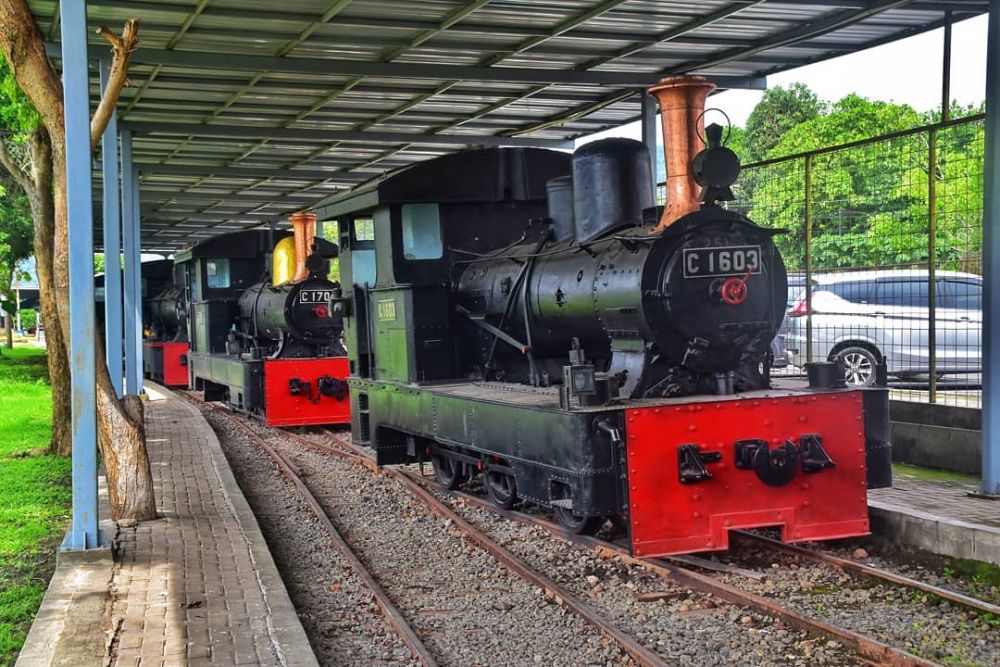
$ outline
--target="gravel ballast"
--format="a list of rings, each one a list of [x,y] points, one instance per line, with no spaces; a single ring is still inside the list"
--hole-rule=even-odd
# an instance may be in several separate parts
[[[633,661],[613,642],[532,585],[515,576],[489,554],[469,541],[450,522],[435,516],[396,482],[352,463],[305,449],[300,445],[254,424],[250,425],[293,464],[338,529],[385,590],[438,661],[444,665],[630,665]],[[412,664],[408,651],[390,630],[355,575],[349,571],[294,489],[277,471],[269,458],[227,421],[233,417],[205,412],[219,435],[236,476],[253,507],[315,649],[323,665]]]
[[[531,584],[513,574],[448,521],[436,516],[398,482],[353,463],[305,446],[257,424],[251,426],[292,462],[339,530],[442,665],[632,665],[631,659],[612,641]],[[685,665],[854,665],[863,663],[853,650],[827,638],[812,637],[754,609],[737,606],[668,582],[644,566],[590,553],[542,529],[506,519],[449,494],[437,495],[475,526],[671,664]],[[238,479],[257,515],[318,656],[325,665],[414,664],[408,650],[384,621],[371,597],[329,542],[293,486],[281,477],[268,457],[227,421],[233,418],[208,412]],[[775,601],[804,615],[846,628],[933,661],[964,665],[1000,665],[996,620],[904,588],[858,579],[836,569],[751,544],[735,546],[718,559],[758,573],[757,577],[712,572],[720,581]],[[921,576],[921,566],[865,554],[865,562],[938,584],[948,576]],[[829,549],[845,552],[849,545]]]
[[[376,604],[327,537],[293,485],[282,477],[270,460],[225,416],[206,408],[203,413],[216,432],[235,476],[257,518],[282,577],[313,647],[321,664],[351,666],[412,664],[409,650],[386,625]]]

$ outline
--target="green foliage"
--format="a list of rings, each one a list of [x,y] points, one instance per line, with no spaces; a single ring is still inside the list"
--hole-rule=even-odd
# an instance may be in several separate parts
[[[779,86],[769,88],[748,118],[745,133],[745,152],[736,152],[749,162],[763,159],[780,140],[787,131],[824,113],[826,106],[805,84],[795,82],[787,88]],[[736,146],[730,147],[737,151]]]
[[[106,268],[105,255],[102,253],[94,253],[93,258],[94,270],[95,274],[100,273],[104,273]]]
[[[24,137],[39,125],[41,121],[39,116],[18,85],[10,68],[7,63],[6,58],[0,55],[0,127],[23,140]]]
[[[21,325],[26,330],[35,327],[37,324],[38,318],[36,309],[23,309],[20,311]]]
[[[940,269],[976,270],[981,246],[983,126],[976,121],[939,130],[936,135],[936,163],[930,163],[930,133],[923,132],[812,155],[811,160],[813,241],[812,248],[813,267],[819,270],[852,267],[925,266],[930,257],[929,236],[929,180],[933,177],[937,200],[937,232],[935,236],[935,262]],[[920,114],[911,107],[849,95],[812,117],[786,129],[775,144],[766,150],[766,159],[776,159],[881,136],[934,122],[934,114]],[[806,158],[800,157],[750,169],[742,176],[737,193],[743,210],[762,225],[789,230],[776,239],[789,267],[801,270],[805,265],[805,186]],[[761,151],[763,146],[754,146],[748,129],[747,152]],[[956,115],[968,114],[969,109],[956,109]]]
[[[43,454],[50,438],[51,390],[47,383],[44,351],[30,348],[13,348],[0,354],[0,395],[5,396],[0,408],[0,666],[13,664],[44,593],[46,580],[51,572],[51,553],[67,524],[70,502],[69,459]]]

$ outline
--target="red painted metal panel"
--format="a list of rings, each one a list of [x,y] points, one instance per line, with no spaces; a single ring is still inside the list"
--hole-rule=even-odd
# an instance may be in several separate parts
[[[626,410],[627,456],[632,547],[634,555],[646,557],[727,549],[729,529],[780,526],[783,541],[790,542],[864,535],[869,533],[862,395],[857,391],[766,398],[750,398]],[[782,486],[767,486],[753,469],[738,469],[734,463],[737,440],[763,439],[772,450],[788,441],[798,444],[802,435],[818,434],[835,467],[808,473],[798,467],[794,477]],[[679,483],[678,447],[696,444],[700,453],[719,452],[721,461],[703,463],[712,478],[688,484]]]
[[[189,347],[187,342],[166,342],[157,344],[162,348],[163,362],[163,384],[170,387],[182,387],[187,388],[189,382],[187,362]]]
[[[264,360],[265,422],[270,426],[294,426],[350,423],[350,407],[346,392],[341,399],[322,395],[318,387],[319,377],[328,376],[346,382],[349,372],[349,363],[346,357],[330,358]],[[290,386],[291,380],[298,380],[304,387],[298,394],[293,394]],[[308,382],[308,388],[303,384]]]

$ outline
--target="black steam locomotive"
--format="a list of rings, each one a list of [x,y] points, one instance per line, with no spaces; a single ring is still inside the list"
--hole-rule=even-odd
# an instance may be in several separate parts
[[[143,370],[146,377],[170,387],[188,387],[188,361],[187,312],[181,267],[170,261],[170,276],[153,295],[143,300],[144,339],[143,344]]]
[[[271,233],[253,229],[213,238],[177,255],[176,261],[182,272],[189,309],[190,350],[188,358],[192,388],[204,391],[206,400],[225,400],[234,408],[260,418],[272,426],[346,423],[349,419],[346,354],[342,342],[342,303],[339,284],[328,279],[329,260],[337,255],[337,245],[321,238],[309,239],[310,255],[302,260],[303,276],[278,284],[272,284],[272,274],[262,267],[269,266],[274,245]]]
[[[519,499],[553,508],[558,520],[570,530],[587,533],[611,517],[628,526],[633,553],[646,556],[726,548],[730,528],[780,526],[785,540],[822,539],[868,533],[866,489],[890,483],[885,390],[845,390],[830,369],[819,368],[812,387],[773,389],[763,359],[784,315],[788,280],[771,231],[721,206],[735,172],[698,159],[705,182],[699,209],[662,228],[653,202],[648,151],[637,141],[614,139],[591,143],[571,155],[537,149],[482,149],[451,155],[413,166],[332,200],[320,212],[339,221],[345,316],[354,440],[374,447],[380,465],[431,459],[439,482],[453,488],[479,475],[492,502],[507,508]]]

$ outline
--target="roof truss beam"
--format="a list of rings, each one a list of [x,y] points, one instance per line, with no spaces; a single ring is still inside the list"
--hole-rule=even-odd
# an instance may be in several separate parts
[[[153,174],[241,179],[253,180],[260,179],[276,179],[292,181],[324,181],[334,184],[354,185],[369,180],[371,174],[353,173],[333,170],[305,169],[273,169],[237,166],[205,165],[165,164],[154,162],[136,161],[136,165],[142,174]]]
[[[572,149],[574,141],[523,137],[518,138],[480,135],[432,134],[364,130],[360,131],[261,127],[244,125],[181,123],[138,121],[131,121],[125,125],[138,134],[164,134],[284,140],[315,142],[342,141],[356,143],[380,143],[393,142],[417,144],[460,146],[509,146]]]
[[[583,85],[637,87],[651,84],[656,75],[632,71],[593,71],[506,67],[495,67],[387,62],[374,62],[354,60],[213,54],[204,52],[174,51],[140,48],[132,55],[132,63],[198,69],[232,70],[256,73],[282,73],[425,80],[472,81],[557,85]],[[761,77],[715,77],[720,87],[756,89],[764,86]],[[49,54],[59,54],[60,44],[49,42],[46,47]]]

